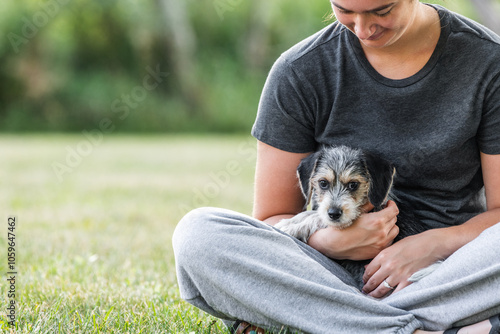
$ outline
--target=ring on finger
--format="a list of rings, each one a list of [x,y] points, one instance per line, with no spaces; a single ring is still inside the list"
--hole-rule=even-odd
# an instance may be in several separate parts
[[[396,288],[392,286],[385,280],[383,282],[384,287],[389,288],[387,289],[393,290]]]

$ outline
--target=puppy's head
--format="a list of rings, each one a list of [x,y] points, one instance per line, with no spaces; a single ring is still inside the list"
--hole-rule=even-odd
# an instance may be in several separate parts
[[[315,153],[302,160],[297,171],[302,191],[308,204],[311,202],[313,210],[317,210],[322,220],[326,223],[341,229],[350,226],[361,213],[361,207],[369,201],[379,210],[385,205],[393,182],[394,168],[390,163],[367,152],[342,146],[326,146]]]

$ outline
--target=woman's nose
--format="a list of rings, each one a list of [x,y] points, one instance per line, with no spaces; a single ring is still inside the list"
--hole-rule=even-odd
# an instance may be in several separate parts
[[[367,39],[372,36],[376,29],[374,25],[361,14],[362,15],[357,15],[357,16],[354,20],[354,31],[356,35],[359,39],[363,40]]]

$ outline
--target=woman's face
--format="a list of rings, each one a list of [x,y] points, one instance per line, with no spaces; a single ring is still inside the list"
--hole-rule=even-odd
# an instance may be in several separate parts
[[[419,4],[419,1],[413,0],[330,0],[336,19],[356,35],[364,46],[374,48],[381,48],[392,45],[398,41],[412,25],[416,16]]]

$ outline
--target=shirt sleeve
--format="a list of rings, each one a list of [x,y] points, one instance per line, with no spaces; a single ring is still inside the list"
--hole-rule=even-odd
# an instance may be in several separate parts
[[[263,89],[255,122],[252,129],[252,134],[256,139],[281,150],[296,153],[305,153],[315,151],[317,144],[315,139],[314,122],[314,90],[307,80],[296,73],[282,55],[272,67]]]
[[[499,72],[490,84],[486,93],[485,100],[483,107],[483,113],[478,134],[478,144],[481,151],[486,154],[500,154],[500,74]]]

